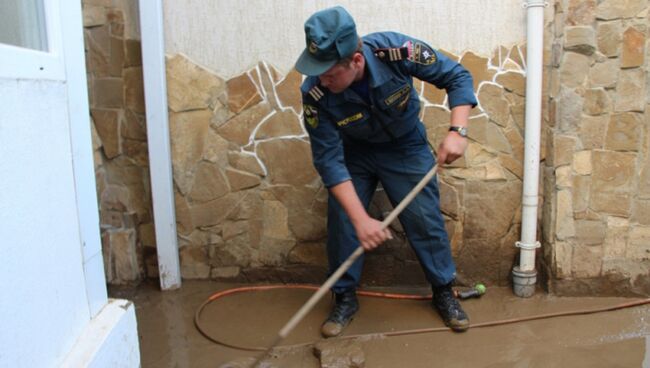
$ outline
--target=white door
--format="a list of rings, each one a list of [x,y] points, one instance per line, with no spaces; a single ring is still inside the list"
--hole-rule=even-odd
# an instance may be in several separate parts
[[[55,366],[61,363],[89,322],[107,302],[102,259],[87,94],[81,8],[81,0],[0,0],[0,263],[0,366],[25,367]]]

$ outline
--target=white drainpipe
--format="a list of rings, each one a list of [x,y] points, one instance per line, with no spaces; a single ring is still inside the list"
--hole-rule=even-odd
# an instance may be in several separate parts
[[[148,144],[156,242],[161,290],[169,290],[179,288],[181,284],[181,278],[177,240],[173,183],[167,102],[167,96],[163,17],[163,0],[140,0],[139,5],[143,67],[143,75],[145,98]]]
[[[543,38],[544,30],[544,9],[548,4],[543,0],[527,0],[524,6],[527,10],[527,55],[525,123],[524,177],[523,181],[521,241],[517,242],[516,246],[521,248],[519,265],[512,268],[514,292],[519,297],[529,297],[534,294],[537,274],[535,267],[535,251],[541,246],[536,237],[537,229],[538,195],[541,123],[542,89]]]

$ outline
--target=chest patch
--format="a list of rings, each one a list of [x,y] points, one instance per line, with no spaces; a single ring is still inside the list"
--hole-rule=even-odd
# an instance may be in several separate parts
[[[359,112],[359,113],[353,115],[345,118],[341,120],[336,123],[337,126],[342,127],[348,125],[349,123],[357,121],[363,118],[363,113]]]
[[[410,85],[406,85],[401,88],[389,96],[384,100],[385,105],[388,106],[392,105],[397,101],[404,97],[404,96],[408,96],[410,93],[411,87]]]

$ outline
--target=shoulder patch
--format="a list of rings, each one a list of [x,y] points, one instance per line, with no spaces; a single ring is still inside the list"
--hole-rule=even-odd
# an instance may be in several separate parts
[[[318,113],[317,108],[311,105],[305,104],[303,106],[303,112],[305,120],[309,126],[313,128],[314,130],[318,125]]]
[[[318,85],[316,85],[309,90],[308,93],[315,101],[319,101],[324,95],[324,92],[320,89]]]
[[[409,49],[409,54],[408,59],[415,63],[426,65],[430,65],[436,62],[437,58],[434,51],[429,47],[425,44],[421,43],[414,43],[409,41],[404,45]]]

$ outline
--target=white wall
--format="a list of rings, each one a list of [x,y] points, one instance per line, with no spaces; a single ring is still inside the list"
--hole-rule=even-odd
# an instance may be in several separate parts
[[[428,42],[434,47],[460,54],[465,50],[470,50],[489,57],[496,46],[520,43],[525,39],[525,11],[522,7],[523,0],[375,0],[371,1],[355,0],[319,0],[311,1],[297,0],[275,1],[251,0],[205,0],[183,1],[164,1],[166,49],[167,54],[182,53],[225,78],[229,78],[247,70],[261,60],[269,62],[285,74],[292,68],[305,43],[303,25],[305,20],[314,12],[330,6],[342,5],[355,17],[359,34],[385,30],[393,30],[408,34]]]

